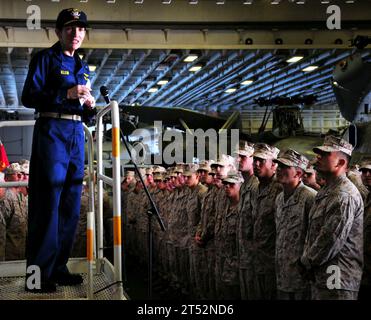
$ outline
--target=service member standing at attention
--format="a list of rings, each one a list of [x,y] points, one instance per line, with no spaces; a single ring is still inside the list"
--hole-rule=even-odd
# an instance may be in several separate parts
[[[281,300],[306,300],[310,298],[310,286],[308,280],[303,278],[298,269],[297,262],[301,257],[307,232],[308,222],[308,215],[313,203],[317,192],[313,189],[303,184],[302,178],[308,164],[308,159],[294,150],[289,149],[279,155],[275,162],[278,163],[277,174],[277,181],[283,185],[283,191],[277,196],[276,203],[276,265],[277,287],[277,298]]]
[[[41,288],[34,287],[26,281],[26,290],[33,292],[52,292],[56,291],[56,285],[76,285],[82,283],[84,279],[79,275],[69,273],[66,265],[70,254],[79,218],[83,176],[84,176],[84,135],[82,121],[82,117],[88,115],[95,106],[95,101],[91,95],[88,65],[80,59],[76,51],[81,45],[85,37],[87,24],[87,18],[84,12],[72,8],[63,10],[59,13],[56,23],[56,31],[59,41],[50,48],[40,51],[32,58],[22,95],[22,103],[29,108],[35,108],[39,115],[35,125],[30,166],[29,189],[29,211],[27,253],[27,266],[36,265],[41,269]]]
[[[277,158],[279,152],[278,148],[262,143],[254,144],[254,173],[257,177],[259,181],[258,187],[253,191],[252,198],[252,210],[247,214],[251,215],[248,219],[252,222],[252,227],[248,229],[247,238],[249,247],[248,250],[251,255],[250,264],[248,271],[253,278],[253,284],[247,294],[249,299],[254,300],[271,300],[276,298],[275,254],[276,229],[275,222],[276,207],[275,202],[277,196],[282,190],[282,186],[276,181],[275,176],[277,164],[272,161]]]
[[[360,169],[361,173],[362,181],[364,185],[368,190],[368,194],[366,199],[364,203],[364,265],[361,287],[359,293],[359,299],[366,300],[371,298],[371,158],[367,158],[362,161],[360,165]]]
[[[346,175],[352,152],[352,145],[342,139],[332,136],[326,136],[323,146],[316,147],[312,150],[317,154],[316,168],[326,180],[326,185],[320,190],[316,196],[314,204],[309,214],[309,225],[303,254],[300,260],[305,274],[312,279],[311,286],[312,300],[356,300],[361,281],[363,262],[363,203],[360,193]]]
[[[252,285],[253,281],[251,272],[249,272],[249,259],[252,257],[248,250],[249,249],[247,237],[248,231],[252,226],[251,215],[252,206],[251,203],[251,198],[253,190],[258,186],[258,178],[254,175],[253,164],[253,157],[254,149],[253,144],[246,141],[241,140],[239,144],[239,148],[235,153],[237,156],[238,168],[244,179],[243,183],[240,190],[239,215],[237,230],[238,251],[239,265],[239,277],[241,293],[241,299],[245,300],[248,299],[248,288]]]

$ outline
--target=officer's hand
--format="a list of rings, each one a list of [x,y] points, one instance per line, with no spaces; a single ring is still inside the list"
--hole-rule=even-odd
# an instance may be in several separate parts
[[[90,96],[89,98],[85,100],[84,104],[90,109],[96,108],[95,107],[95,100],[93,96]]]
[[[91,89],[84,85],[77,85],[67,90],[67,99],[81,99],[81,98],[86,100],[92,97],[90,93]]]

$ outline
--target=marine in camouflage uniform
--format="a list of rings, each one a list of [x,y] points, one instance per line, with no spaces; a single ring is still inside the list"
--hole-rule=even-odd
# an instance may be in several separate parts
[[[273,161],[279,153],[279,149],[263,143],[254,144],[254,174],[259,178],[259,184],[252,194],[252,209],[250,218],[251,226],[247,231],[247,237],[248,249],[251,254],[251,263],[248,269],[253,280],[253,284],[250,291],[247,293],[248,299],[257,300],[270,300],[276,298],[275,252],[276,231],[275,220],[276,209],[275,202],[277,196],[282,190],[282,186],[276,181],[275,176],[276,165]]]
[[[239,275],[237,239],[237,227],[239,212],[239,204],[240,197],[239,195],[240,187],[243,181],[241,173],[237,171],[230,171],[227,177],[223,179],[224,188],[227,198],[223,207],[219,207],[216,215],[215,230],[215,248],[216,246],[215,265],[216,289],[218,299],[229,299],[231,300],[240,299]]]
[[[215,278],[215,250],[214,241],[215,219],[215,200],[222,187],[214,184],[214,174],[211,169],[210,165],[213,162],[208,162],[201,166],[199,170],[205,170],[208,176],[204,178],[204,180],[208,187],[208,191],[204,194],[203,204],[200,215],[200,221],[197,227],[195,239],[196,244],[204,250],[203,258],[200,262],[200,272],[203,276],[199,285],[201,292],[201,299],[216,299]]]
[[[214,218],[214,225],[213,236],[215,236],[216,230],[223,219],[224,210],[228,201],[227,195],[223,186],[223,179],[225,179],[230,171],[236,171],[235,165],[236,165],[235,159],[229,155],[222,154],[218,160],[211,164],[212,171],[215,171],[214,181],[217,188],[215,192],[214,202],[214,211],[215,209]],[[219,274],[215,270],[221,271],[220,267],[217,270],[217,264],[216,260],[222,249],[221,242],[217,243],[214,237],[214,246],[215,250],[210,252],[214,254],[214,256],[210,258],[210,267],[212,268],[210,271],[211,279],[214,283],[210,285],[215,286],[216,298],[218,299],[223,298],[218,295],[218,288],[222,287],[221,281],[222,277],[217,275]],[[219,289],[219,295],[221,292]]]
[[[371,158],[363,160],[360,165],[360,170],[362,174],[362,181],[365,187],[367,187],[369,192],[364,203],[364,266],[361,287],[359,293],[359,298],[366,301],[371,298],[371,191]]]
[[[18,188],[7,188],[4,197],[0,203],[0,260],[18,260],[25,259],[25,247],[27,231],[28,198],[20,192]],[[21,168],[18,163],[13,163],[4,170],[5,177],[5,181],[14,182],[19,180],[22,175],[21,172]]]
[[[241,140],[238,149],[235,153],[236,153],[239,166],[239,170],[242,174],[244,181],[240,189],[239,216],[237,230],[238,251],[239,265],[239,276],[241,295],[241,299],[245,300],[248,299],[248,292],[251,288],[253,281],[251,275],[248,271],[251,255],[248,250],[249,249],[247,237],[247,232],[252,225],[251,217],[252,203],[251,197],[253,191],[258,187],[258,180],[253,173],[253,157],[254,149],[253,144],[246,141]]]
[[[308,225],[308,218],[309,212],[314,202],[314,199],[317,192],[313,189],[303,184],[301,180],[309,162],[305,157],[294,150],[289,149],[280,154],[276,162],[278,163],[277,174],[277,181],[282,184],[284,190],[277,196],[276,203],[276,260],[277,294],[279,300],[306,300],[310,298],[310,285],[308,280],[303,277],[298,268],[297,263],[302,254]]]
[[[187,217],[188,237],[189,259],[190,289],[190,291],[192,298],[204,298],[203,295],[202,276],[203,278],[202,269],[202,261],[204,258],[204,250],[197,245],[194,239],[201,216],[201,212],[204,200],[204,197],[207,191],[207,187],[203,185],[199,182],[198,167],[197,165],[190,164],[185,169],[184,175],[186,184],[190,191],[187,196]]]
[[[326,178],[326,185],[318,192],[313,206],[309,214],[309,225],[303,253],[300,262],[311,281],[311,295],[313,300],[350,300],[357,299],[362,275],[363,259],[363,202],[359,192],[346,176],[347,168],[352,151],[352,145],[342,139],[332,136],[327,136],[323,145],[312,149],[317,155],[316,169]]]

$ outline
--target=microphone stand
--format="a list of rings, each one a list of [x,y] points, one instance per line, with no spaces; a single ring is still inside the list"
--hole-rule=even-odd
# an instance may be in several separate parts
[[[152,299],[153,265],[153,243],[152,222],[152,217],[155,216],[163,232],[166,230],[162,219],[159,213],[156,205],[153,200],[151,195],[148,190],[147,186],[146,186],[137,166],[133,158],[126,139],[120,127],[120,134],[126,148],[128,152],[130,158],[134,166],[134,168],[140,180],[150,204],[150,209],[147,210],[148,224],[148,293],[149,299]]]
[[[166,230],[163,221],[153,200],[146,186],[137,166],[133,158],[127,141],[120,127],[120,134],[124,144],[128,152],[130,158],[134,166],[135,171],[137,174],[140,180],[150,204],[150,208],[147,212],[148,220],[148,291],[149,299],[152,299],[152,292],[153,254],[153,245],[152,222],[152,216],[155,216],[163,232]],[[106,86],[100,87],[100,92],[104,99],[107,104],[111,103],[108,94],[108,90]]]

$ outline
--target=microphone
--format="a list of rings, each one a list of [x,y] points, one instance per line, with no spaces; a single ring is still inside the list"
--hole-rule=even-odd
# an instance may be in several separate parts
[[[100,88],[100,92],[104,99],[107,104],[111,103],[110,102],[110,99],[108,95],[108,88],[105,86],[101,86]]]

